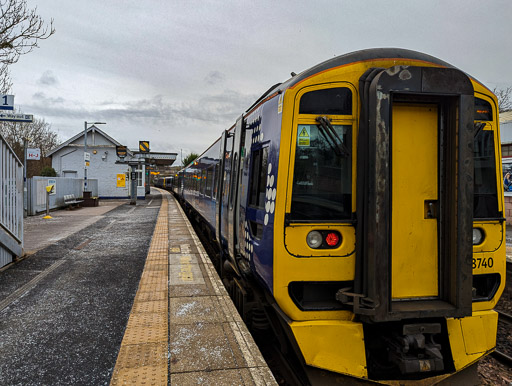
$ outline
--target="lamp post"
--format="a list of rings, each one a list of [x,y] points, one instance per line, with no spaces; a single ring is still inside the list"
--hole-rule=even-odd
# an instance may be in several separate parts
[[[84,192],[87,192],[87,153],[87,131],[88,125],[90,125],[107,124],[104,122],[93,122],[93,123],[85,121],[84,124]]]

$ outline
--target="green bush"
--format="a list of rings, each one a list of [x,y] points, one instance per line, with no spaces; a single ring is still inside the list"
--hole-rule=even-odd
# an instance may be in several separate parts
[[[49,177],[55,177],[58,175],[53,167],[45,166],[41,171],[40,175],[42,176]]]

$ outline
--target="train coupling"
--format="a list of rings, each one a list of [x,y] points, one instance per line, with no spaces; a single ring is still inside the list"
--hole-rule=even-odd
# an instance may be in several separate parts
[[[424,323],[420,324],[407,324],[403,325],[402,334],[395,333],[387,338],[389,351],[389,361],[398,366],[402,374],[408,374],[426,372],[436,372],[444,370],[444,363],[440,344],[435,343],[434,338],[435,335],[441,333],[441,325],[437,323]]]

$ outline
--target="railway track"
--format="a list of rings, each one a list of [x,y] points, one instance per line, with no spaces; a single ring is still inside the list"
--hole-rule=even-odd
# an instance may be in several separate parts
[[[512,315],[509,314],[505,312],[498,310],[494,310],[498,313],[499,317],[499,320],[505,323],[512,325]]]
[[[503,364],[512,367],[512,357],[509,355],[505,353],[500,350],[495,350],[491,355],[497,360]],[[509,314],[505,312],[498,310],[494,310],[498,313],[499,317],[499,321],[500,321],[507,324],[507,325],[512,326],[512,315]]]

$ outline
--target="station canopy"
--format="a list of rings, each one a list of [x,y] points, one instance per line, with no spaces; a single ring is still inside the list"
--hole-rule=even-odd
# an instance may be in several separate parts
[[[133,151],[134,155],[134,158],[139,159],[144,159],[144,163],[147,165],[162,166],[171,166],[177,158],[177,153],[152,152],[143,152]]]

